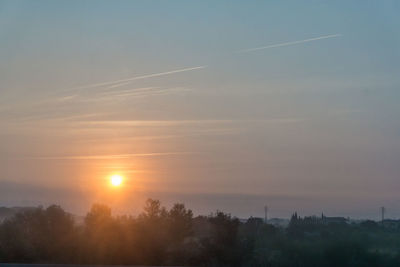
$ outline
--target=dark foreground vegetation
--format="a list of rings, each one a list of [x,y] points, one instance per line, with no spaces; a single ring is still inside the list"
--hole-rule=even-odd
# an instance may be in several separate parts
[[[53,263],[125,265],[180,265],[203,266],[362,266],[400,266],[400,229],[395,225],[388,227],[372,221],[368,221],[358,224],[337,223],[327,224],[314,217],[300,218],[295,214],[287,228],[279,228],[263,223],[262,219],[250,218],[245,224],[223,212],[217,212],[207,217],[194,217],[191,211],[181,204],[176,204],[169,210],[162,207],[159,201],[148,200],[142,214],[136,217],[113,217],[108,206],[96,204],[88,212],[82,224],[76,224],[72,216],[58,206],[51,206],[45,209],[39,208],[24,211],[4,221],[0,226],[0,262]]]

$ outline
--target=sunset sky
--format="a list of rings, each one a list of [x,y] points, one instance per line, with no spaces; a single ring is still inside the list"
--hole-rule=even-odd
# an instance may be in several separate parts
[[[74,213],[83,214],[94,201],[108,204],[118,213],[138,213],[147,197],[157,198],[167,205],[182,201],[197,214],[206,214],[219,209],[240,217],[263,216],[263,205],[269,205],[271,217],[289,217],[294,210],[304,215],[324,213],[362,218],[379,217],[379,206],[386,206],[388,217],[400,218],[400,1],[259,1],[0,1],[0,206],[21,206],[59,204]],[[117,188],[111,187],[108,179],[113,173],[124,176],[123,184]]]

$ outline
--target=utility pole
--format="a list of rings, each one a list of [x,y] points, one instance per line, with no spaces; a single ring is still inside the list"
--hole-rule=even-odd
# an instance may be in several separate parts
[[[385,207],[382,206],[381,209],[381,220],[383,224],[385,212],[386,211]]]
[[[264,207],[265,215],[264,222],[267,223],[268,217],[267,218],[268,210],[268,206],[266,206]]]

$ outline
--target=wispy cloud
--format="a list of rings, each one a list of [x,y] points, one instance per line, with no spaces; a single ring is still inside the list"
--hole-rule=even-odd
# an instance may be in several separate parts
[[[164,88],[158,87],[148,87],[146,88],[140,88],[127,90],[115,91],[109,91],[98,94],[94,97],[88,97],[81,99],[82,102],[86,102],[109,101],[113,101],[119,99],[123,99],[139,98],[153,96],[158,96],[162,95],[175,94],[192,91],[192,89],[181,87]]]
[[[194,152],[157,152],[153,153],[132,153],[124,154],[102,155],[81,155],[59,156],[44,156],[32,157],[28,157],[29,159],[44,160],[104,160],[119,159],[123,159],[135,157],[149,157],[160,156],[181,155],[191,154]]]
[[[126,82],[125,82],[114,84],[108,87],[107,89],[111,89],[125,86],[131,83],[130,81]]]
[[[294,117],[292,118],[282,118],[260,119],[252,119],[248,120],[244,119],[236,120],[238,119],[223,119],[209,120],[205,119],[187,120],[103,120],[77,121],[77,123],[83,123],[88,126],[89,125],[109,126],[128,127],[151,127],[155,126],[158,127],[165,127],[181,125],[209,125],[218,124],[251,123],[271,124],[292,123],[296,123],[303,122],[307,119]]]
[[[81,121],[88,125],[100,125],[109,126],[113,125],[118,126],[128,126],[126,127],[133,126],[174,126],[178,125],[199,124],[212,124],[231,123],[235,120],[204,120],[198,119],[200,120],[101,120]]]
[[[101,96],[105,96],[119,94],[132,93],[139,92],[143,92],[150,91],[155,89],[159,89],[162,87],[142,87],[138,88],[133,88],[121,90],[111,90],[98,93],[97,95]]]
[[[152,91],[165,89],[166,88],[156,87],[144,87],[140,88],[136,88],[121,90],[117,90],[105,91],[101,93],[97,94],[100,97],[106,97],[123,96],[138,95],[143,94],[145,95],[152,92]]]
[[[252,48],[245,49],[237,51],[237,53],[245,53],[250,52],[267,49],[272,48],[287,46],[289,46],[304,43],[331,38],[336,38],[342,36],[341,34],[331,34],[333,35],[328,35],[322,36],[306,39],[294,41],[287,42],[274,44],[270,45]]]
[[[80,96],[77,94],[71,94],[73,95],[69,95],[63,96],[57,99],[55,99],[55,101],[62,102],[64,102],[69,101],[78,97]]]

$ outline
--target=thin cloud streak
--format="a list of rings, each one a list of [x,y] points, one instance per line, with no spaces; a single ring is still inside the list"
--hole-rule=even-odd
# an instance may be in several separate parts
[[[179,125],[216,124],[246,123],[292,123],[303,122],[307,119],[303,118],[273,118],[269,119],[258,119],[245,120],[247,119],[239,120],[224,119],[218,120],[204,120],[200,119],[196,120],[102,120],[80,121],[76,121],[79,123],[84,123],[87,125],[106,125],[131,126],[172,126]]]
[[[114,84],[108,87],[107,89],[111,89],[125,86],[131,83],[132,82],[124,82],[120,83]]]
[[[139,76],[123,79],[105,82],[100,83],[96,83],[82,86],[69,89],[66,91],[85,89],[104,86],[119,84],[125,83],[137,80],[156,77],[168,75],[178,73],[185,72],[202,69],[206,68],[208,66],[195,66],[197,67],[193,67],[181,69],[170,71],[158,73]]]
[[[101,96],[105,96],[119,94],[129,93],[138,92],[145,92],[150,91],[155,89],[159,89],[162,87],[142,87],[138,88],[134,88],[122,90],[113,90],[101,92],[97,95]]]
[[[331,38],[336,38],[342,36],[341,34],[334,34],[332,35],[320,36],[318,37],[300,40],[281,43],[265,46],[258,47],[240,50],[236,52],[238,53],[245,53],[250,52],[267,49],[272,48],[287,46],[304,43]]]
[[[97,120],[94,120],[90,121],[81,121],[86,124],[91,125],[107,125],[130,126],[174,126],[178,125],[199,124],[210,124],[231,123],[235,121],[231,120],[101,120],[95,121]]]
[[[234,135],[244,131],[243,130],[235,129],[227,129],[221,128],[223,129],[214,129],[200,130],[192,131],[191,133],[185,134],[155,135],[130,136],[123,137],[119,137],[119,142],[128,142],[148,140],[157,140],[174,139],[178,139],[191,137],[210,136]],[[102,137],[98,138],[85,139],[86,144],[89,142],[94,143],[103,143],[109,139],[105,137],[101,138]]]
[[[159,156],[180,155],[193,154],[193,152],[157,152],[153,153],[131,153],[125,154],[103,155],[99,155],[67,156],[55,156],[33,157],[28,157],[28,159],[45,160],[102,160],[119,159],[123,159],[135,157],[150,157]]]
[[[100,94],[100,97],[94,97],[83,99],[82,98],[81,102],[92,102],[113,101],[119,98],[124,100],[134,98],[140,98],[152,96],[156,96],[172,94],[176,94],[184,92],[189,92],[193,90],[187,88],[181,87],[167,88],[153,87],[149,87],[138,90],[135,89],[131,90],[121,91],[107,92],[103,94]]]

